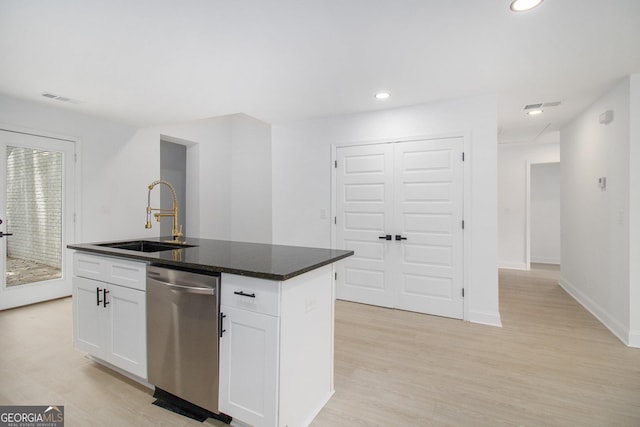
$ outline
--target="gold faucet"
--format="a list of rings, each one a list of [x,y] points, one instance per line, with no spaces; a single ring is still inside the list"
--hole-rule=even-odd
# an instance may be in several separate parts
[[[178,230],[178,204],[175,190],[171,184],[164,180],[157,180],[148,185],[148,203],[146,211],[147,211],[147,220],[145,224],[145,228],[150,229],[152,225],[150,220],[152,211],[159,211],[153,214],[157,222],[160,222],[162,217],[173,217],[173,227],[172,232],[173,238],[173,242],[182,243],[179,239],[183,237],[182,224]],[[173,199],[173,210],[157,208],[152,208],[150,202],[150,194],[152,189],[159,184],[163,184],[169,187],[172,193]]]

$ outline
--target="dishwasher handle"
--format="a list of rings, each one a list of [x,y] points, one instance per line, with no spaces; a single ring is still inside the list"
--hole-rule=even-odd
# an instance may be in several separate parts
[[[203,287],[187,286],[161,281],[147,276],[147,285],[154,285],[165,286],[175,291],[185,293],[200,294],[211,295],[215,295],[215,288],[211,287]]]

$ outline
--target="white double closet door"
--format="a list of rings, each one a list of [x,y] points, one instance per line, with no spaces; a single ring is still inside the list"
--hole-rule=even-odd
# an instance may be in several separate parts
[[[356,254],[339,263],[336,292],[339,299],[460,319],[464,316],[463,295],[463,137],[342,147],[336,148],[336,243],[338,248],[352,250]]]

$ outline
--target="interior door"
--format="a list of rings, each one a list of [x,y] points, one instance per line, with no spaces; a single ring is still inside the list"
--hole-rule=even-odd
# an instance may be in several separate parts
[[[5,184],[0,190],[0,237],[0,272],[2,276],[0,290],[0,310],[71,295],[71,261],[66,255],[65,246],[73,239],[74,225],[74,142],[70,141],[5,130],[0,130],[0,174]]]
[[[337,201],[336,236],[339,249],[354,250],[354,256],[348,258],[347,262],[337,263],[339,284],[336,290],[337,298],[347,300],[388,307],[393,307],[393,287],[389,282],[392,270],[388,262],[392,241],[391,231],[393,224],[393,144],[376,144],[374,145],[343,147],[337,149],[336,195]]]
[[[395,204],[394,249],[400,253],[394,254],[396,302],[396,308],[455,318],[463,318],[463,274],[463,186],[462,137],[424,141],[406,142],[395,144],[394,186]]]
[[[343,147],[337,148],[336,195],[336,243],[338,248],[353,250],[356,254],[339,263],[336,296],[340,299],[455,318],[463,318],[463,238],[462,229],[463,207],[463,189],[462,138],[445,138],[430,140]]]

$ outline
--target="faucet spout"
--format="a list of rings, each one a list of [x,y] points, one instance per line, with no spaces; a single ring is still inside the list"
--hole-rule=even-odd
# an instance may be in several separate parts
[[[152,228],[151,220],[151,215],[153,211],[158,211],[153,214],[157,221],[159,222],[162,217],[173,217],[173,226],[172,233],[174,241],[178,241],[183,236],[182,227],[178,228],[178,219],[179,211],[176,193],[174,187],[168,182],[164,180],[157,180],[148,185],[148,202],[146,210],[147,214],[147,219],[144,227],[148,229]],[[173,199],[173,206],[172,210],[151,207],[150,197],[151,191],[158,184],[166,185],[171,191]]]

